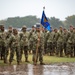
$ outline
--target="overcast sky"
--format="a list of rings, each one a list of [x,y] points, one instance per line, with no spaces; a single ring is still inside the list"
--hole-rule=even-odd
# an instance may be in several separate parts
[[[68,16],[75,15],[75,0],[0,0],[0,20],[3,19],[5,19],[9,17],[14,17],[18,16],[22,17],[30,15],[34,15],[33,16],[35,15],[40,18],[41,18],[43,9],[43,6],[45,6],[45,12],[46,16],[50,18],[51,17],[55,17],[60,19],[61,20],[66,20],[64,19]]]

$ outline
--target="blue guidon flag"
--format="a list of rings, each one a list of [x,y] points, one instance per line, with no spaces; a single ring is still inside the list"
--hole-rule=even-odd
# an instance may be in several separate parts
[[[41,23],[45,29],[48,29],[46,30],[51,31],[50,24],[48,21],[48,20],[45,14],[44,9],[43,11],[41,21]]]

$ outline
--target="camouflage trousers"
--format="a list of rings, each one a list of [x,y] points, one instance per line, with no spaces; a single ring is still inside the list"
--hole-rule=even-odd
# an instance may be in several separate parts
[[[74,50],[74,58],[75,56],[75,43],[73,44]]]
[[[62,42],[57,42],[57,46],[56,55],[62,57],[63,55],[63,47],[64,47]]]
[[[67,57],[69,54],[72,58],[73,56],[73,44],[71,43],[67,43],[66,49],[66,53]]]
[[[12,62],[14,57],[15,52],[16,52],[16,56],[17,62],[20,62],[20,47],[11,47],[10,53],[9,62]]]
[[[64,45],[64,53],[66,57],[66,48],[67,44],[65,42]]]
[[[33,50],[33,45],[34,45],[32,40],[29,45],[29,50]]]
[[[53,55],[53,43],[51,42],[47,42],[47,53],[50,53],[50,55]]]
[[[33,49],[33,44],[34,46],[33,41],[30,41],[29,45],[29,49],[28,47],[29,51],[30,55],[31,53],[31,52]]]
[[[5,64],[7,62],[7,58],[9,53],[9,47],[5,47],[4,59]]]
[[[36,50],[36,46],[33,50],[33,60],[32,58],[33,62],[37,62],[39,58],[40,63],[44,62],[43,61],[43,48],[42,50],[41,46],[39,46],[37,52]]]
[[[47,42],[45,42],[44,45],[44,54],[48,53],[47,52]]]
[[[57,47],[57,42],[53,42],[53,52],[56,53]]]
[[[5,50],[5,46],[3,45],[4,46],[0,46],[0,55],[1,61],[3,59],[4,61]]]
[[[25,59],[28,60],[28,46],[23,46],[25,47],[21,46],[20,51],[20,62],[22,59],[23,51],[24,53]]]

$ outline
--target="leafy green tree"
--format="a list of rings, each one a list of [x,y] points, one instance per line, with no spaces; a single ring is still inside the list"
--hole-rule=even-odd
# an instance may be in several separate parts
[[[73,25],[75,28],[75,15],[70,16],[66,17],[65,23],[67,28],[69,28],[70,25]]]
[[[5,26],[6,22],[5,20],[1,20],[0,23],[0,24],[4,24]]]
[[[31,16],[19,17],[10,17],[4,20],[0,20],[0,24],[4,24],[7,29],[9,27],[7,26],[19,27],[20,28],[24,25],[26,25],[28,27],[33,27],[31,26],[37,24],[35,23],[40,23],[40,18],[35,17],[37,16],[33,16],[29,15]],[[53,28],[59,28],[60,26],[65,27],[67,28],[71,25],[75,26],[75,15],[70,16],[66,17],[66,20],[65,21],[61,21],[60,19],[54,17],[48,18],[49,22]]]
[[[10,26],[11,25],[14,27],[23,27],[21,26],[26,25],[28,27],[32,27],[32,25],[37,24],[35,23],[40,22],[40,19],[35,16],[27,16],[25,17],[18,17],[8,18],[6,21],[6,27]]]
[[[59,28],[60,26],[64,27],[63,22],[62,24],[62,20],[61,22],[58,18],[53,17],[52,16],[49,20],[50,23],[53,28]]]

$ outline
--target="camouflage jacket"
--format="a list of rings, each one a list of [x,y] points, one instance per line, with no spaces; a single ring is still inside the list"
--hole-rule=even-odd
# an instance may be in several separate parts
[[[6,38],[5,40],[6,36],[6,33],[1,31],[0,32],[0,47],[1,45],[5,45]]]
[[[28,37],[29,37],[29,33],[27,32],[21,32],[20,35],[20,42],[21,46],[28,46],[29,42]]]
[[[68,34],[68,38],[67,43],[73,43],[73,31],[69,31]]]
[[[53,42],[53,37],[54,33],[52,32],[48,32],[46,38],[47,36],[47,42]]]
[[[74,45],[75,45],[75,32],[73,32],[73,36],[72,40]]]
[[[68,32],[65,33],[64,31],[63,36],[63,42],[66,43],[67,43],[68,39]]]
[[[13,33],[9,39],[9,43],[10,47],[19,47],[20,45],[20,37],[17,33],[17,35],[13,35]]]
[[[63,42],[63,31],[58,31],[57,43],[58,42]]]
[[[29,34],[29,38],[28,36],[29,42],[30,45],[34,40],[33,39],[33,35],[35,35],[35,31],[30,31]]]
[[[37,46],[37,44],[43,48],[44,46],[44,33],[42,32],[38,32],[40,33],[36,32],[34,36],[33,34],[34,45]],[[39,38],[40,41],[38,41]]]
[[[57,42],[58,38],[58,32],[54,32],[53,41],[53,42]]]

